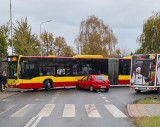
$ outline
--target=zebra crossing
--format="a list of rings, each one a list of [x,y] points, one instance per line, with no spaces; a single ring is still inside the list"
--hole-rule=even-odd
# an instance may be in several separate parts
[[[62,112],[61,117],[66,118],[66,117],[70,118],[77,117],[76,110],[79,110],[77,106],[76,108],[76,104],[64,104],[63,109],[61,109],[63,113]],[[98,109],[95,104],[84,104],[84,109],[86,113],[89,118],[101,118],[101,115],[99,111],[98,110]],[[28,114],[26,113],[32,112],[32,109],[33,111],[35,107],[36,109],[36,104],[26,104],[17,111],[10,115],[10,117],[23,117]],[[118,118],[124,118],[128,117],[115,106],[112,104],[103,104],[104,108],[104,110],[106,109],[113,117]],[[41,117],[49,117],[50,115],[54,110],[57,105],[55,104],[45,104],[44,106],[36,116]],[[11,105],[13,106],[8,107],[7,111],[8,111],[13,108],[17,106],[15,105]]]
[[[100,119],[104,117],[104,118],[108,115],[109,115],[114,118],[126,118],[128,117],[115,106],[112,104],[97,104],[99,105],[93,104],[83,104],[79,105],[73,104],[58,104],[48,103],[50,104],[45,104],[40,106],[36,106],[39,104],[30,104],[20,105],[12,104],[9,106],[7,106],[7,110],[1,113],[0,112],[0,117],[3,116],[4,113],[9,112],[8,117],[12,118],[24,118],[24,119],[28,117],[29,114],[30,116],[30,118],[24,125],[24,127],[34,127],[38,126],[38,125],[42,119],[43,118],[49,118],[57,117],[57,115],[60,119],[63,118],[72,118],[70,119],[83,117],[87,119],[87,117],[90,119]],[[33,115],[30,115],[31,113]],[[36,108],[36,112],[35,110]],[[11,113],[10,111],[11,109]],[[110,114],[107,114],[108,113]]]

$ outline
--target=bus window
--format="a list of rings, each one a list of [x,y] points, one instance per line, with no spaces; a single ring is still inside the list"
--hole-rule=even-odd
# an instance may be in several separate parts
[[[68,76],[73,75],[73,71],[72,73],[73,69],[70,68],[73,68],[69,65],[58,65],[57,67],[57,71],[56,71],[58,76]]]
[[[39,75],[41,76],[52,75],[52,76],[56,74],[55,71],[55,64],[53,64],[49,62],[43,62],[45,63],[40,63],[39,66]]]
[[[124,59],[126,60],[121,59],[119,65],[119,74],[122,75],[129,75],[130,73],[130,68],[131,64],[130,60]]]
[[[103,60],[101,59],[89,59],[91,58],[87,59],[82,59],[82,58],[80,59],[75,59],[73,67],[73,75],[80,75],[78,76],[89,74],[101,74],[103,70],[106,70],[107,70],[107,66],[106,64],[105,69],[103,68],[105,67],[102,67]]]
[[[34,77],[38,76],[37,67],[36,68],[36,63],[31,62],[33,63],[26,62],[22,62],[21,65],[20,78],[24,79],[22,78],[30,79]]]

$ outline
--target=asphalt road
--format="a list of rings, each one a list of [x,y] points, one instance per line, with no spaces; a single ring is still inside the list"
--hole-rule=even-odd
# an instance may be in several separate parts
[[[156,95],[156,93],[150,92],[146,92],[137,94],[129,89],[129,87],[115,87],[111,88],[109,92],[90,92],[85,90],[65,89],[57,89],[49,91],[45,91],[41,90],[37,91],[30,91],[19,93],[15,95],[0,101],[0,127],[59,127],[134,127],[132,121],[129,117],[126,108],[128,104],[133,102],[133,101],[147,96]]]

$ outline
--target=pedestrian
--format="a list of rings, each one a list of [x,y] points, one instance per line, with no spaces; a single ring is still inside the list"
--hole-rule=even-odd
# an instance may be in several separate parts
[[[1,93],[3,90],[2,86],[3,80],[3,76],[1,72],[0,73],[0,89]]]
[[[2,73],[3,77],[3,85],[4,87],[2,88],[6,89],[7,88],[6,83],[7,85],[7,76],[6,71],[3,71],[3,75]]]

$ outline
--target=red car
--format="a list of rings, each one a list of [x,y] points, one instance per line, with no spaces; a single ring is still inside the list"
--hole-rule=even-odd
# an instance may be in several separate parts
[[[84,76],[81,80],[78,80],[78,82],[76,86],[77,89],[88,89],[92,92],[95,90],[101,89],[105,89],[103,90],[108,91],[110,87],[110,81],[106,79],[107,78],[103,75],[88,75]]]

